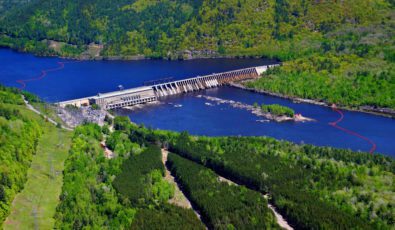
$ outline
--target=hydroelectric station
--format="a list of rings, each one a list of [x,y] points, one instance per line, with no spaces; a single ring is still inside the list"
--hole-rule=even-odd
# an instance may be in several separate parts
[[[257,78],[269,68],[276,66],[277,65],[267,65],[263,66],[254,67],[219,73],[215,73],[208,75],[168,82],[153,85],[127,89],[120,88],[120,90],[107,93],[100,93],[94,96],[59,102],[58,104],[62,107],[69,105],[77,106],[77,107],[95,104],[99,105],[102,109],[112,109],[135,105],[138,104],[143,104],[160,100],[160,98],[173,95],[196,91],[217,87],[228,84],[232,82]]]

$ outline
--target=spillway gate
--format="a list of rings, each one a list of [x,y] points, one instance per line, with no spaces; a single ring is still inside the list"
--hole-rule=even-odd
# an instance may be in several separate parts
[[[104,109],[111,109],[142,104],[155,101],[163,97],[206,89],[225,85],[231,82],[240,81],[250,79],[257,78],[268,69],[277,65],[267,65],[265,66],[261,66],[242,69],[219,73],[215,73],[208,75],[174,81],[147,86],[121,90],[108,93],[99,94],[95,96],[60,102],[58,104],[63,107],[68,105],[79,106],[94,104],[100,105],[99,106]]]

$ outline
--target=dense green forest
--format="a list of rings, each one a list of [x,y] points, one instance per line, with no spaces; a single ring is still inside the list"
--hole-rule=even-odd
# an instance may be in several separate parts
[[[354,0],[340,1],[318,0],[179,0],[121,0],[109,1],[101,0],[89,1],[41,0],[9,7],[0,19],[0,46],[10,47],[43,55],[56,55],[80,57],[95,56],[114,57],[143,57],[180,59],[227,56],[238,57],[270,57],[285,61],[281,67],[269,72],[256,82],[248,83],[249,87],[296,97],[308,98],[359,109],[363,106],[395,108],[394,35],[394,0]]]
[[[204,227],[195,214],[191,209],[186,209],[171,205],[166,203],[174,194],[174,187],[163,179],[164,173],[164,166],[162,162],[162,157],[160,148],[156,146],[150,145],[142,151],[130,156],[123,164],[121,170],[122,172],[114,179],[113,184],[117,191],[119,192],[124,203],[134,207],[139,208],[134,221],[131,227],[133,229],[174,229],[178,226],[184,226],[185,229],[203,229]],[[118,142],[123,143],[122,140]]]
[[[305,43],[306,47],[315,47],[315,51],[305,55],[296,55],[290,50],[288,54],[292,56],[282,66],[268,71],[259,80],[247,83],[246,86],[257,89],[288,96],[318,100],[330,104],[334,103],[341,106],[356,109],[372,110],[378,107],[395,109],[395,60],[394,31],[395,26],[393,1],[384,8],[385,1],[343,1],[335,3],[327,1],[326,8],[321,8],[322,12],[317,18],[326,18],[315,31],[319,38],[316,43]],[[295,5],[286,3],[290,1],[276,1],[284,3],[277,9],[284,14],[283,23],[295,22],[295,18],[289,14],[296,11]],[[337,10],[342,6],[346,6],[344,14],[337,15]],[[348,13],[355,14],[350,19]],[[331,18],[336,14],[338,18]],[[303,23],[311,23],[310,20]]]
[[[122,169],[122,173],[117,176],[114,181],[113,184],[117,191],[130,201],[133,205],[145,205],[165,202],[174,195],[174,188],[163,179],[165,170],[161,158],[162,158],[161,151],[157,146],[150,146],[139,154],[129,158],[124,163]]]
[[[42,131],[37,121],[31,117],[31,115],[25,107],[21,95],[16,89],[6,88],[0,85],[0,172],[0,227],[9,213],[11,204],[16,194],[22,190],[27,179],[27,171],[30,166],[32,158],[36,151],[38,141]]]
[[[3,14],[9,10],[10,10],[16,7],[20,7],[29,3],[36,0],[4,0],[0,1],[0,14]],[[1,15],[0,16],[1,18]]]
[[[173,205],[166,204],[162,204],[162,205],[153,209],[140,209],[137,213],[133,222],[130,229],[149,230],[171,230],[180,229],[201,230],[205,229],[203,224],[197,218],[195,213],[190,209],[187,210]]]
[[[394,49],[382,44],[376,47],[369,45],[364,46],[367,53],[361,56],[347,52],[355,52],[351,48],[346,51],[337,52],[336,43],[327,48],[331,50],[324,54],[317,54],[307,57],[285,62],[281,67],[272,69],[263,74],[263,77],[255,81],[246,83],[247,87],[258,89],[281,94],[286,96],[313,99],[330,104],[334,103],[344,107],[360,109],[367,108],[363,106],[390,108],[395,109],[395,68],[393,54],[394,56]],[[361,35],[362,32],[351,31],[347,33],[350,39],[355,39],[362,43],[366,40],[368,36],[374,36],[369,33]],[[356,49],[360,48],[352,45]]]
[[[175,1],[163,0],[118,0],[109,2],[103,0],[89,1],[41,0],[22,6],[15,7],[7,12],[2,18],[0,30],[4,35],[38,41],[49,39],[70,44],[77,49],[91,43],[104,44],[103,55],[134,55],[141,54],[154,57],[171,57],[185,54],[186,49],[201,55],[264,56],[278,57],[284,60],[306,55],[319,50],[322,42],[328,40],[330,47],[332,38],[328,35],[335,36],[338,28],[375,29],[375,25],[382,25],[390,22],[391,16],[392,2],[383,0],[316,1],[308,0],[230,0],[226,1],[192,0],[179,0]],[[390,35],[385,33],[375,37],[379,40]],[[367,48],[355,42],[359,51]],[[59,53],[67,55],[66,49]],[[341,46],[348,46],[346,42]],[[22,50],[24,45],[20,43]]]
[[[185,134],[179,137],[174,146],[174,151],[184,156],[193,159],[214,169],[223,175],[259,190],[270,194],[274,203],[295,226],[308,229],[321,228],[374,228],[374,225],[389,229],[393,220],[391,216],[394,199],[389,197],[385,200],[383,190],[375,194],[370,189],[378,189],[377,185],[366,186],[373,178],[369,178],[369,171],[363,167],[356,169],[354,165],[346,166],[329,161],[316,161],[303,154],[305,159],[300,159],[296,156],[287,156],[283,158],[278,152],[283,151],[285,156],[294,153],[280,145],[270,144],[271,140],[248,138],[242,138],[208,139],[195,142]],[[393,172],[381,171],[379,177],[374,179],[381,182],[386,191],[392,188],[388,180],[394,179]],[[377,207],[371,202],[374,198],[383,202],[381,207]],[[354,197],[358,200],[358,204],[354,206],[352,198]],[[371,226],[367,220],[374,216]],[[374,210],[372,214],[368,212],[369,208]],[[391,169],[385,166],[386,171]],[[351,188],[351,192],[346,188]]]
[[[137,210],[124,204],[118,199],[118,195],[112,185],[113,175],[120,173],[120,167],[124,158],[120,157],[110,161],[105,159],[103,151],[100,146],[99,142],[102,138],[101,128],[98,125],[92,124],[78,127],[75,129],[69,156],[65,163],[63,186],[59,204],[55,216],[56,221],[55,228],[60,229],[80,229],[84,228],[101,229],[124,229],[129,227]]]
[[[155,143],[169,146],[170,150],[178,154],[210,168],[219,174],[255,190],[269,194],[273,203],[286,218],[290,222],[295,226],[301,228],[329,228],[390,229],[394,223],[393,208],[395,203],[393,181],[394,183],[395,162],[392,158],[379,155],[373,155],[366,153],[358,153],[346,150],[306,145],[298,145],[288,142],[262,137],[223,137],[219,138],[193,137],[184,132],[180,134],[166,131],[152,130],[126,123],[126,119],[115,119],[115,123],[133,142],[142,143]]]
[[[95,124],[86,124],[75,129],[69,156],[65,163],[64,180],[60,202],[57,208],[55,228],[60,229],[79,229],[83,228],[102,229],[173,229],[177,226],[185,226],[189,229],[203,229],[204,227],[192,210],[178,207],[166,203],[173,194],[173,187],[163,179],[164,166],[161,160],[161,153],[159,148],[151,145],[146,147],[133,143],[133,150],[128,150],[126,154],[118,153],[114,159],[106,159],[99,142],[104,138],[102,128]],[[115,138],[111,135],[118,136],[117,131],[106,138]],[[120,137],[117,143],[126,143]],[[164,225],[167,221],[168,225]]]
[[[169,165],[170,169],[177,179],[188,197],[194,203],[210,229],[279,229],[272,212],[267,206],[267,200],[260,194],[254,191],[248,189],[243,186],[230,185],[226,182],[219,181],[218,176],[212,171],[198,164],[174,154],[169,153]]]

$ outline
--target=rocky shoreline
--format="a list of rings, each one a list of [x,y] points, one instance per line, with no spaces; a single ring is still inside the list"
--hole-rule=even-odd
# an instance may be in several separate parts
[[[283,95],[284,94],[274,93],[269,91],[256,89],[252,88],[249,88],[243,85],[242,82],[238,82],[240,83],[229,83],[229,86],[249,91],[262,94],[278,97],[291,100],[297,103],[306,103],[323,106],[327,107],[331,107],[331,105],[327,103],[314,100],[295,97]],[[347,107],[337,106],[339,108],[345,110],[351,111],[362,112],[371,114],[378,115],[395,119],[395,110],[387,108],[377,108],[370,106],[361,106],[361,107],[357,109],[355,108],[351,108]],[[246,80],[249,81],[251,80]]]
[[[269,120],[272,120],[278,122],[292,121],[297,122],[304,122],[315,121],[314,119],[306,117],[301,116],[303,115],[298,114],[292,117],[284,115],[276,115],[269,113],[263,112],[261,108],[259,107],[254,107],[253,105],[245,104],[241,102],[230,100],[222,99],[220,98],[203,95],[198,95],[195,97],[202,98],[214,102],[218,104],[228,104],[234,108],[243,109],[249,111],[253,114],[259,117],[263,117]]]
[[[177,55],[172,55],[164,57],[151,57],[143,55],[132,55],[120,56],[122,55],[114,56],[104,56],[100,55],[96,56],[82,55],[72,57],[70,56],[60,56],[54,55],[54,57],[57,57],[65,59],[70,59],[88,61],[92,60],[97,61],[129,61],[148,60],[152,60],[156,59],[173,61],[176,60],[184,60],[184,61],[200,59],[221,59],[219,58],[228,59],[253,59],[264,58],[261,56],[248,56],[226,55],[221,55],[217,54],[209,55],[193,55],[189,56],[189,55],[185,56],[181,55],[181,56]]]

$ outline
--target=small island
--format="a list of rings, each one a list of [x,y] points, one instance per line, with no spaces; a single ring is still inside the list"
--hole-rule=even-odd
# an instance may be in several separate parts
[[[254,105],[251,105],[236,101],[223,99],[215,97],[203,95],[197,95],[198,98],[203,98],[207,100],[215,102],[218,104],[228,104],[235,108],[244,109],[250,111],[255,115],[259,117],[263,117],[269,120],[272,120],[277,122],[292,121],[299,122],[314,121],[314,119],[302,116],[302,115],[297,113],[292,109],[288,107],[277,104],[271,104],[269,105],[263,104],[259,107],[258,103],[254,103]],[[212,104],[209,105],[212,106]]]
[[[258,103],[254,103],[254,110],[251,112],[259,116],[261,116],[271,120],[278,121],[276,122],[291,121],[301,122],[310,121],[314,121],[314,119],[305,117],[303,116],[299,113],[295,113],[295,111],[291,108],[282,105],[276,104],[262,104],[259,108]]]
[[[292,117],[295,115],[295,111],[292,109],[288,107],[277,104],[272,104],[268,105],[262,104],[261,107],[261,109],[263,112],[270,113],[277,116],[287,116]],[[257,108],[259,104],[255,103],[254,103],[254,107]]]

